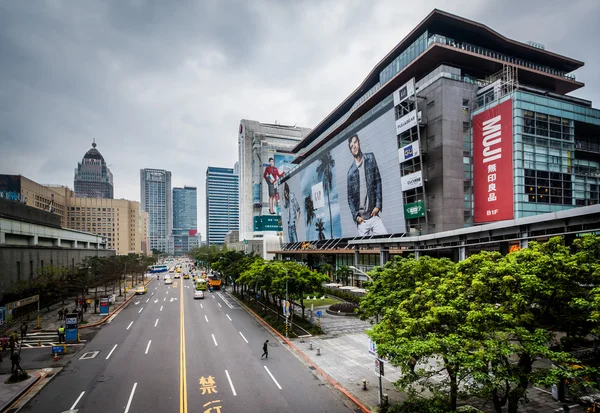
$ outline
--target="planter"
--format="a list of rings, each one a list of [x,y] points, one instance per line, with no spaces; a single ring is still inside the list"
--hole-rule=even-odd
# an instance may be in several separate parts
[[[327,309],[326,312],[331,315],[338,316],[359,317],[357,316],[359,315],[353,312],[351,313],[334,311]]]

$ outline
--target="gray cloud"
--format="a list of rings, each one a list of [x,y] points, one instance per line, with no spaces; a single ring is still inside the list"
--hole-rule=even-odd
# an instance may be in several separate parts
[[[73,170],[94,139],[115,174],[115,197],[139,200],[139,168],[150,167],[172,170],[174,185],[193,185],[199,188],[199,230],[205,235],[204,186],[206,166],[232,166],[237,158],[237,126],[240,118],[314,126],[356,88],[377,62],[435,7],[482,22],[510,38],[543,42],[548,49],[585,61],[587,66],[575,73],[587,86],[573,95],[596,100],[600,94],[597,47],[594,43],[600,34],[595,18],[600,10],[597,0],[572,1],[567,8],[557,1],[436,1],[412,2],[351,0],[245,1],[80,1],[42,0],[34,2],[0,2],[0,136],[3,154],[0,173],[19,173],[41,183],[73,185]]]

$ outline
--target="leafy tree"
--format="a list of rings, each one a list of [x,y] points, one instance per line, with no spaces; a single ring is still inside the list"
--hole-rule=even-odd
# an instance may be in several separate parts
[[[350,266],[341,266],[335,271],[334,275],[337,281],[338,280],[342,280],[345,285],[347,285],[349,281],[349,277],[351,276],[352,272],[352,270],[348,267]]]
[[[324,190],[327,196],[327,200],[329,212],[330,232],[330,238],[333,238],[333,224],[331,208],[330,194],[333,187],[333,180],[335,164],[335,160],[332,155],[330,150],[322,155],[319,159],[319,163],[317,167],[317,173],[318,179],[322,181]],[[322,232],[319,232],[319,238],[321,241],[321,236]],[[325,239],[324,234],[322,239]],[[317,224],[317,230],[318,228],[318,222]]]

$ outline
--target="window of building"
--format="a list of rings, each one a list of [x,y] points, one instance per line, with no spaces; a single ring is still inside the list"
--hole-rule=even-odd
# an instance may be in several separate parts
[[[541,171],[537,171],[529,169],[525,169],[525,192],[528,196],[528,202],[537,203],[544,203],[568,205],[572,205],[572,199],[573,195],[572,188],[572,183],[569,175],[556,172]]]
[[[468,133],[470,128],[470,122],[463,122],[463,133]]]
[[[430,108],[434,106],[435,105],[435,101],[433,100],[432,100],[427,103],[427,107]]]

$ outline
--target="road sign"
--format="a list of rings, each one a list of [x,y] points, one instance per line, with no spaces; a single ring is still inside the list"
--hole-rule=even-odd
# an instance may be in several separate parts
[[[52,354],[64,354],[65,352],[66,346],[62,345],[54,346],[53,344],[52,349]]]
[[[375,361],[375,370],[376,374],[383,376],[384,376],[384,361],[378,358],[376,358]]]
[[[317,317],[322,317],[322,311],[320,310],[319,309],[316,313]]]
[[[377,355],[376,350],[376,346],[372,339],[369,339],[369,353],[376,356]]]

